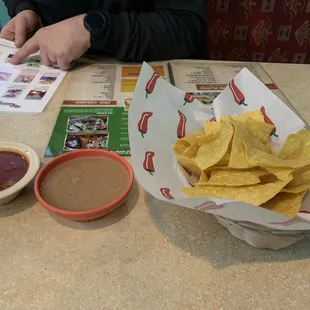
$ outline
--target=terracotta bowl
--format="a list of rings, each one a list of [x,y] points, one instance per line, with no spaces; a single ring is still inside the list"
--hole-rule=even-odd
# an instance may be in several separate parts
[[[39,169],[40,165],[40,161],[39,157],[35,151],[27,145],[19,143],[11,142],[0,142],[0,151],[5,151],[14,152],[24,157],[28,162],[29,167],[25,175],[22,179],[12,186],[4,190],[0,191],[0,205],[4,205],[4,204],[8,203],[17,197],[22,190],[24,188],[30,183],[35,176]]]
[[[125,159],[118,155],[109,151],[89,149],[90,150],[77,150],[61,155],[50,161],[41,169],[36,178],[35,183],[35,194],[37,199],[42,206],[50,212],[64,218],[76,221],[90,221],[101,218],[111,212],[124,203],[133,186],[134,178],[133,171],[129,163]],[[53,169],[66,162],[83,157],[95,157],[93,158],[104,157],[113,160],[120,164],[128,174],[129,178],[129,182],[125,191],[119,195],[119,197],[115,201],[96,209],[84,211],[74,211],[57,208],[46,202],[41,195],[40,188],[45,178]]]

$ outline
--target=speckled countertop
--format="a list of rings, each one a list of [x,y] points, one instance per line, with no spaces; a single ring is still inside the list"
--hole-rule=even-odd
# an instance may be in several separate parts
[[[0,309],[40,309],[81,309],[85,310],[106,309],[116,310],[191,309],[310,309],[310,242],[305,239],[286,249],[278,252],[255,249],[233,237],[210,215],[159,202],[145,193],[136,185],[127,204],[99,221],[85,224],[66,221],[52,216],[37,204],[30,186],[19,198],[10,204],[0,208]],[[58,113],[66,83],[65,81],[57,94],[42,115],[0,115],[0,140],[20,141],[34,147],[42,157]],[[265,64],[264,67],[304,119],[310,124],[310,65],[291,65]]]

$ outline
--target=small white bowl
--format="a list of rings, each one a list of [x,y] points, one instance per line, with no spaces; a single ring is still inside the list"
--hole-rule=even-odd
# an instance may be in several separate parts
[[[27,159],[29,167],[25,175],[22,179],[12,186],[4,190],[0,191],[0,205],[3,205],[13,200],[19,195],[23,188],[27,186],[32,180],[35,176],[39,169],[40,165],[40,160],[38,155],[33,149],[26,145],[20,143],[10,142],[0,142],[0,151],[9,151],[17,153],[23,156]]]

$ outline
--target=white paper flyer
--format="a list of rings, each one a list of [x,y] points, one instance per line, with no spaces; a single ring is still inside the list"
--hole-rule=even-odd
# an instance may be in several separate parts
[[[41,113],[57,89],[66,74],[66,73],[58,69],[41,65],[39,53],[27,58],[23,64],[15,66],[10,63],[10,60],[17,51],[12,42],[6,40],[0,39],[0,113],[32,113],[34,114]]]

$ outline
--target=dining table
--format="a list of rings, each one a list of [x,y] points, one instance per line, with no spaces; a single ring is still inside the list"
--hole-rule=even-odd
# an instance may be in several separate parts
[[[36,201],[32,182],[13,202],[0,207],[0,309],[37,310],[53,309],[92,310],[98,309],[117,310],[145,310],[246,309],[309,309],[310,299],[310,241],[307,237],[287,248],[278,251],[257,249],[234,237],[210,214],[185,208],[155,199],[136,182],[126,203],[102,219],[91,222],[74,222],[57,217],[49,213]],[[43,113],[36,115],[0,114],[0,141],[12,141],[27,144],[39,154],[43,166],[50,159],[44,158],[44,153],[52,132],[70,76],[69,72]],[[310,65],[263,63],[263,67],[306,123],[310,124],[310,94],[309,79]]]

